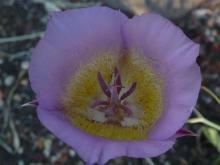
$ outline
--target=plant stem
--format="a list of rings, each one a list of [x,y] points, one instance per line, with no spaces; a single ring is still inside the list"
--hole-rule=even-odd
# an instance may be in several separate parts
[[[33,39],[40,38],[43,36],[43,32],[36,32],[36,33],[21,35],[23,36],[17,36],[4,38],[0,38],[0,44],[12,42],[16,42],[20,41]]]
[[[219,131],[220,131],[220,126],[219,125],[212,122],[202,117],[197,117],[199,118],[193,118],[188,120],[188,123],[192,124],[197,123],[202,123]]]
[[[201,86],[201,89],[208,93],[219,105],[220,103],[220,99],[216,94],[206,87],[205,86]]]

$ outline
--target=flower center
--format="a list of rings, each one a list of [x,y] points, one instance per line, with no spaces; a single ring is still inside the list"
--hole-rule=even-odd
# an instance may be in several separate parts
[[[130,54],[119,57],[117,57],[111,54],[102,54],[90,59],[75,72],[73,77],[66,86],[66,93],[63,97],[64,112],[73,124],[76,127],[92,135],[114,140],[138,140],[147,139],[147,134],[148,132],[159,118],[162,108],[162,104],[161,83],[158,75],[154,73],[150,67],[150,63],[136,54]]]
[[[122,86],[121,76],[118,69],[116,68],[115,67],[114,72],[114,73],[112,77],[112,84],[107,84],[104,79],[101,73],[99,72],[98,71],[97,78],[98,82],[101,89],[104,94],[107,98],[106,100],[99,100],[101,99],[96,100],[92,103],[91,107],[93,110],[97,110],[102,117],[100,118],[95,118],[98,116],[94,116],[94,120],[98,122],[105,123],[109,123],[123,126],[126,124],[125,121],[127,119],[134,119],[132,120],[137,122],[131,124],[137,124],[138,120],[132,117],[134,117],[132,110],[131,110],[128,105],[128,101],[126,101],[127,96],[128,97],[135,91],[137,82],[133,82],[129,88],[124,92],[122,92],[123,84]]]

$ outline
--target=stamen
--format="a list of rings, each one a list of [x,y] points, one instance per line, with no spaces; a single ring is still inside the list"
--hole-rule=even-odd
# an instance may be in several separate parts
[[[109,101],[97,100],[94,102],[93,103],[91,106],[93,108],[98,107],[96,106],[100,106],[109,105]]]
[[[132,110],[128,107],[124,105],[121,105],[120,108],[123,109],[128,116],[132,116],[133,114]]]
[[[135,81],[134,84],[133,82],[131,86],[120,98],[120,100],[122,100],[129,96],[135,91],[137,83]]]
[[[118,97],[117,87],[113,86],[110,88],[111,96],[111,98],[110,103],[113,104],[117,104],[115,105],[120,104],[119,95]]]
[[[97,75],[97,76],[99,84],[102,90],[107,97],[111,97],[111,92],[110,94],[109,88],[104,79],[101,73],[99,71]]]
[[[107,118],[107,123],[116,124],[120,124],[122,120],[126,117],[132,117],[133,115],[133,113],[131,109],[126,105],[126,101],[124,101],[124,99],[131,95],[135,90],[136,88],[137,83],[136,82],[132,83],[132,84],[128,90],[120,97],[119,97],[122,87],[121,75],[120,75],[119,71],[115,66],[113,77],[113,84],[111,85],[106,84],[106,83],[101,73],[99,72],[97,73],[97,77],[100,87],[104,93],[108,98],[108,100],[107,101],[103,100],[96,100],[96,101],[92,103],[91,108],[95,108],[98,106],[103,106],[101,109],[102,112],[104,112]],[[123,103],[122,101],[123,99]]]
[[[122,88],[121,76],[117,68],[116,66],[114,71],[115,75],[115,78],[116,76],[114,84],[117,88],[117,90],[118,94],[119,94]]]

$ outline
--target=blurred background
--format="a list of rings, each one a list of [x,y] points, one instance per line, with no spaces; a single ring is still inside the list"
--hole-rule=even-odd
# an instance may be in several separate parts
[[[27,72],[32,50],[42,36],[49,18],[49,13],[72,8],[79,8],[91,6],[108,6],[115,9],[119,9],[129,17],[147,12],[157,12],[172,20],[176,24],[181,27],[186,34],[193,40],[201,44],[200,56],[197,60],[201,68],[203,79],[202,86],[197,105],[190,120],[188,122],[185,127],[195,132],[198,136],[181,138],[170,151],[156,158],[149,159],[134,159],[123,157],[109,161],[106,165],[199,165],[220,165],[220,138],[219,134],[220,128],[220,80],[219,76],[220,72],[220,0],[0,0],[0,165],[42,165],[46,164],[65,165],[84,165],[84,162],[78,157],[77,153],[55,137],[44,128],[37,118],[35,108],[21,108],[22,104],[34,99],[34,95],[30,88],[27,76]]]

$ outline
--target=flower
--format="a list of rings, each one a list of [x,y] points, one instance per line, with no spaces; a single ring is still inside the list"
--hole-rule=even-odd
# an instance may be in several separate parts
[[[190,134],[181,128],[189,117],[196,103],[201,81],[200,71],[196,61],[199,51],[199,46],[186,37],[182,31],[165,18],[156,14],[145,14],[129,19],[120,12],[104,7],[91,7],[83,9],[69,10],[62,12],[53,13],[44,36],[33,51],[29,72],[30,81],[32,88],[36,94],[38,104],[37,113],[42,124],[46,127],[56,136],[75,149],[80,156],[89,164],[97,162],[103,164],[112,158],[121,156],[138,157],[153,157],[164,153],[172,147],[177,137]]]

